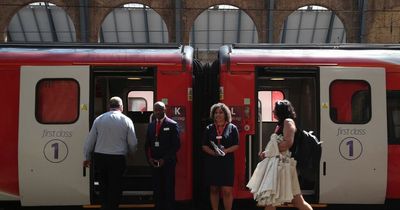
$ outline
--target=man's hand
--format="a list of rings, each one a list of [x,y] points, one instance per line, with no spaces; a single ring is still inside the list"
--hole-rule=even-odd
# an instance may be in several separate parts
[[[159,167],[162,167],[164,164],[164,160],[163,159],[159,159],[158,161],[159,163]]]
[[[158,167],[158,163],[159,165],[158,161],[152,158],[149,159],[149,164],[153,167]]]

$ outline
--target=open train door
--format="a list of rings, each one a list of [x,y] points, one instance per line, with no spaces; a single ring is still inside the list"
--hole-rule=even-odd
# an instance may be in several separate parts
[[[18,160],[19,176],[19,189],[22,206],[45,205],[79,205],[89,203],[89,176],[84,176],[85,171],[82,166],[83,158],[83,144],[89,129],[88,103],[89,95],[89,66],[22,66],[20,82],[19,133]]]
[[[385,202],[387,174],[387,143],[385,73],[384,68],[373,68],[365,67],[361,68],[349,67],[320,67],[320,102],[321,130],[320,137],[323,142],[322,147],[320,178],[320,203],[347,203],[370,204],[380,204]]]

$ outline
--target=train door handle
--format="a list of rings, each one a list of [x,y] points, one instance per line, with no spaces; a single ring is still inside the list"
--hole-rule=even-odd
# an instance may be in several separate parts
[[[86,177],[86,168],[88,167],[83,166],[83,177]]]

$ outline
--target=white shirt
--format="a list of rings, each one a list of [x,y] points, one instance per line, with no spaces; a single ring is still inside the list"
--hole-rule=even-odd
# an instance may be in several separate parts
[[[86,160],[91,160],[90,155],[92,151],[98,153],[116,155],[126,155],[130,152],[135,152],[137,144],[137,140],[132,120],[123,114],[119,111],[110,111],[103,114],[96,118],[90,131],[85,143],[84,148],[84,156]]]

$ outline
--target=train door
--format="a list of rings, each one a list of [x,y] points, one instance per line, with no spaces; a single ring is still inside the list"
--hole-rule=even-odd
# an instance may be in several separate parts
[[[318,123],[317,97],[317,68],[311,68],[266,67],[262,68],[258,68],[256,78],[256,90],[258,102],[257,110],[257,132],[256,136],[257,141],[253,145],[253,161],[252,165],[253,171],[258,162],[258,153],[264,150],[269,140],[269,138],[276,128],[277,121],[273,114],[274,105],[277,100],[285,99],[290,100],[295,109],[296,115],[295,121],[297,128],[315,132],[317,136],[319,132]],[[311,168],[307,170],[302,170],[303,174],[299,173],[298,176],[303,196],[307,196],[307,200],[314,202],[318,200],[318,168]]]
[[[89,203],[89,178],[85,177],[82,169],[83,155],[83,144],[88,132],[89,122],[88,106],[89,94],[89,66],[21,66],[20,87],[18,165],[19,173],[19,188],[21,204],[25,206],[40,205],[79,205]]]
[[[153,110],[154,98],[156,94],[155,83],[155,68],[144,68],[133,67],[135,68],[107,67],[103,68],[97,67],[93,69],[93,92],[92,96],[93,104],[91,108],[91,123],[98,116],[109,110],[108,103],[109,99],[114,96],[118,96],[123,100],[124,108],[123,113],[134,121],[135,132],[138,140],[137,151],[133,154],[127,157],[127,167],[123,176],[122,203],[129,204],[151,204],[153,195],[151,177],[151,168],[147,162],[144,147],[146,136],[147,127],[151,119],[151,115]],[[91,181],[92,203],[98,203],[99,187],[100,184],[97,178],[96,163],[94,163],[92,177]]]
[[[320,178],[320,202],[327,203],[359,203],[368,204],[381,203],[385,202],[387,171],[387,136],[385,76],[385,70],[381,68],[329,67],[320,67],[320,105],[321,127],[322,152]]]
[[[307,68],[269,67],[256,67],[255,71],[235,73],[221,71],[221,81],[220,96],[223,102],[231,108],[232,114],[232,123],[238,126],[240,137],[240,145],[235,157],[235,168],[236,178],[234,190],[236,198],[249,198],[251,195],[246,187],[249,180],[259,161],[258,155],[265,147],[269,140],[270,135],[274,132],[276,121],[272,113],[274,101],[285,98],[291,101],[296,109],[297,117],[296,124],[301,128],[318,132],[317,109],[317,89],[317,68]],[[317,200],[318,190],[318,169],[314,169],[311,173],[316,175],[312,177],[308,176],[300,180],[300,185],[303,193],[311,196]]]

